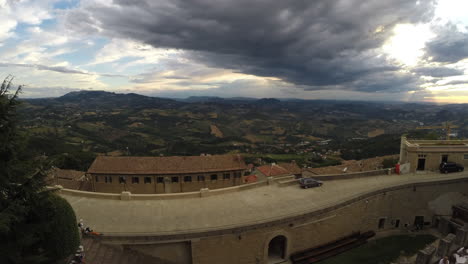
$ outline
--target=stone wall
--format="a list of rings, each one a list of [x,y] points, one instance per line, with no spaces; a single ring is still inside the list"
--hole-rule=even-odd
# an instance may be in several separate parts
[[[383,169],[379,170],[367,171],[360,172],[346,173],[338,174],[318,175],[305,171],[303,172],[302,176],[305,178],[312,178],[323,181],[348,179],[368,177],[382,175],[390,175],[396,171],[393,169]],[[279,180],[278,185],[282,187],[294,185],[298,185],[298,179],[287,179],[285,180]]]
[[[74,196],[78,196],[83,197],[104,199],[125,200],[163,200],[170,199],[193,198],[198,198],[207,196],[218,195],[250,189],[266,185],[268,184],[268,180],[263,181],[224,188],[216,189],[212,190],[208,188],[203,188],[193,192],[168,193],[164,194],[134,194],[130,192],[124,191],[120,193],[111,193],[93,192],[81,191],[69,189],[64,189],[59,186],[58,188],[61,193]],[[53,189],[57,187],[48,187]]]
[[[448,162],[453,162],[458,163],[466,167],[468,166],[468,159],[464,158],[467,153],[435,152],[434,153],[430,152],[426,152],[420,151],[422,152],[408,152],[407,155],[408,162],[412,164],[410,172],[415,172],[417,169],[419,156],[420,154],[425,155],[425,171],[438,171],[442,160],[442,155],[448,155]]]
[[[132,244],[134,248],[141,244],[169,243],[175,241],[184,241],[191,244],[192,263],[267,263],[269,242],[276,236],[282,236],[286,238],[285,252],[287,259],[293,253],[317,246],[345,236],[357,231],[363,231],[373,230],[377,232],[389,230],[403,230],[412,229],[416,216],[423,216],[425,222],[433,223],[434,214],[428,207],[428,203],[449,192],[458,192],[464,195],[468,195],[468,180],[464,179],[435,182],[412,184],[389,188],[358,196],[353,199],[313,212],[309,212],[302,215],[279,219],[247,226],[195,234],[177,234],[160,236],[110,237],[104,238],[111,242],[125,244]]]

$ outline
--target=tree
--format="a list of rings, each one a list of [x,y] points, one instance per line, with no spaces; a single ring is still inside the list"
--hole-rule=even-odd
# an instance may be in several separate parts
[[[0,263],[53,263],[73,252],[79,244],[79,237],[76,225],[76,218],[73,211],[67,202],[46,189],[44,180],[47,167],[43,157],[34,157],[25,148],[25,138],[18,132],[17,123],[16,108],[19,104],[18,97],[22,87],[18,87],[14,93],[10,94],[13,77],[7,77],[1,85],[0,90]],[[67,241],[64,250],[56,250],[62,241]],[[50,231],[68,229],[63,234]]]

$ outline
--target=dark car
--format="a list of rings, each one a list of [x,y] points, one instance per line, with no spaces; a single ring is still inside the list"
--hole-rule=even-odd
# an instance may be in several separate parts
[[[439,169],[441,173],[456,172],[460,172],[464,170],[464,167],[461,165],[456,163],[450,162],[443,162],[445,163],[441,163]]]
[[[318,187],[322,185],[323,184],[322,181],[317,180],[312,178],[302,178],[300,179],[299,180],[300,185],[302,188],[317,187]]]

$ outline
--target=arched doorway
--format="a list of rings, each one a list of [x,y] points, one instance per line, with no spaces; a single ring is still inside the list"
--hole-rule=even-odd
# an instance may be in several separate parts
[[[269,264],[278,263],[284,262],[284,261],[286,257],[286,246],[287,240],[285,236],[279,235],[275,237],[269,242],[268,249],[268,262]]]

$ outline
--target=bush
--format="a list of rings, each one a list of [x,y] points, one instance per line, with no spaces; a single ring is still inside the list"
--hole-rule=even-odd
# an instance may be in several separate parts
[[[69,203],[64,199],[55,194],[51,194],[40,203],[43,205],[36,210],[42,223],[43,229],[40,235],[44,251],[47,253],[47,257],[51,262],[63,259],[76,251],[80,243],[80,239],[76,221],[75,213]]]
[[[384,159],[382,162],[383,167],[384,169],[389,168],[394,168],[396,164],[397,164],[399,160],[398,158],[394,159],[389,158],[391,159]]]

